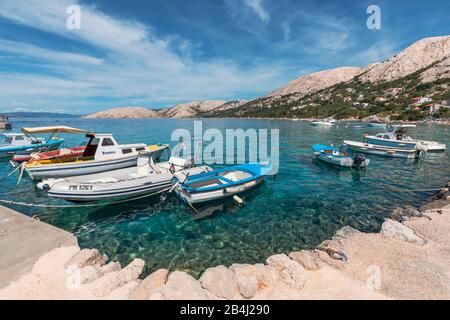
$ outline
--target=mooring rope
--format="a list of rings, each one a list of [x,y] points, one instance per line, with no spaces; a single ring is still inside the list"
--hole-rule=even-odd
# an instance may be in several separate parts
[[[22,206],[27,207],[51,208],[74,208],[91,207],[95,207],[111,205],[129,202],[149,197],[165,192],[169,190],[169,187],[160,191],[154,193],[141,196],[133,198],[120,200],[111,202],[103,203],[84,204],[74,205],[53,205],[41,204],[22,202],[16,202],[16,201],[0,199],[0,203],[4,203],[5,204]]]

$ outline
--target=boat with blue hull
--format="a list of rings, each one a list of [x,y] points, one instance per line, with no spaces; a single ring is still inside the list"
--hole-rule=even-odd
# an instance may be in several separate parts
[[[336,147],[322,144],[315,144],[311,147],[314,151],[314,157],[318,160],[331,165],[341,167],[358,169],[367,167],[371,161],[364,156],[359,154],[352,155]]]
[[[174,174],[174,189],[177,195],[184,201],[190,204],[204,203],[211,201],[218,200],[234,196],[254,188],[264,181],[264,177],[271,174],[273,170],[273,166],[272,162],[266,162],[264,163],[256,163],[244,164],[195,175],[186,175],[182,172],[178,172]]]
[[[9,158],[17,154],[28,154],[33,152],[48,151],[57,150],[64,141],[64,139],[57,138],[53,138],[46,140],[42,138],[38,138],[34,137],[21,133],[4,133],[5,138],[4,142],[0,146],[0,158]]]
[[[398,158],[409,159],[413,159],[420,158],[423,153],[427,151],[425,146],[417,144],[416,149],[412,149],[389,147],[360,142],[344,140],[344,147],[355,152],[357,152],[374,155]]]
[[[426,146],[427,151],[445,151],[446,145],[435,141],[415,140],[408,135],[408,129],[417,127],[415,125],[407,124],[401,125],[388,125],[386,131],[386,132],[375,134],[377,135],[365,135],[365,142],[373,145],[377,145],[385,147],[399,148],[412,149],[416,149],[417,145],[420,144]]]

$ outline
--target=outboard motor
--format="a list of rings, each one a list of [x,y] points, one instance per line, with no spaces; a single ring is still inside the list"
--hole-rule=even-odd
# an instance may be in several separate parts
[[[353,167],[359,170],[360,169],[362,164],[365,160],[365,156],[360,154],[356,154],[353,159]]]

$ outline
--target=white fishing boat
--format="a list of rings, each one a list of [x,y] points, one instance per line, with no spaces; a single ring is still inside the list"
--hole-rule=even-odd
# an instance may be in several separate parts
[[[123,198],[136,197],[144,195],[149,195],[171,189],[172,184],[172,180],[174,173],[182,171],[185,175],[195,175],[213,170],[209,167],[205,166],[199,167],[192,167],[192,165],[187,159],[172,157],[168,161],[155,164],[151,156],[152,152],[140,152],[136,166],[106,172],[56,179],[46,179],[36,185],[41,189],[46,191],[48,196],[54,198],[62,199],[74,202],[83,202]]]
[[[415,149],[418,144],[426,145],[428,151],[445,151],[446,145],[438,142],[432,141],[420,140],[416,140],[412,138],[408,135],[408,130],[411,128],[416,128],[416,125],[408,124],[404,124],[400,125],[388,125],[386,132],[375,134],[377,135],[365,135],[365,140],[371,144],[383,146],[400,148]]]
[[[425,146],[421,145],[417,145],[415,149],[411,149],[390,147],[382,146],[361,142],[352,141],[344,140],[343,145],[349,149],[353,151],[369,154],[399,158],[412,159],[419,158],[423,153],[427,151]]]
[[[331,118],[327,118],[323,120],[319,120],[310,122],[310,125],[314,126],[318,126],[329,127],[333,126],[338,122],[335,119]]]
[[[157,160],[161,157],[162,153],[170,147],[164,144],[160,144],[147,146],[146,144],[118,144],[112,134],[101,134],[89,133],[85,136],[89,139],[82,155],[68,153],[67,157],[61,157],[48,159],[38,160],[33,159],[23,165],[29,176],[34,180],[40,180],[48,178],[59,178],[90,174],[104,172],[124,168],[136,166],[139,152],[144,151],[150,152],[150,156]]]

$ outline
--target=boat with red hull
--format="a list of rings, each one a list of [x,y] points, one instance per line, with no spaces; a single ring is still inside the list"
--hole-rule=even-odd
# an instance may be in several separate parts
[[[66,148],[53,151],[37,153],[26,155],[15,155],[12,159],[13,162],[19,163],[27,162],[31,160],[44,160],[61,159],[69,157],[81,157],[85,150],[85,146],[79,146],[81,147],[70,148]]]

